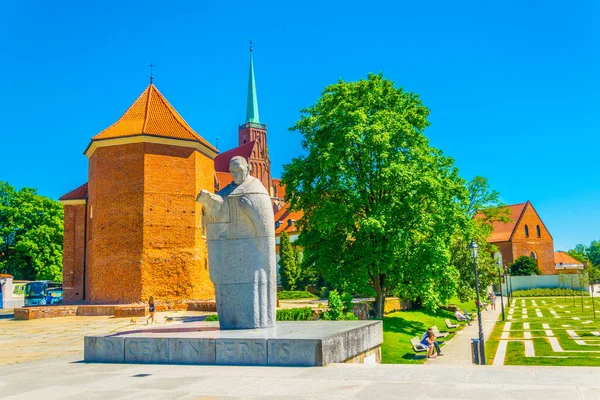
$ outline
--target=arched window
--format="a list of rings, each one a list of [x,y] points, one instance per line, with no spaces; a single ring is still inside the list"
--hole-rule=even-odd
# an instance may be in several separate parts
[[[525,237],[529,237],[529,230],[527,225],[524,226]]]
[[[530,257],[536,261],[537,264],[538,258],[538,257],[535,251],[532,251],[530,255]]]
[[[536,233],[538,238],[542,237],[541,236],[541,232],[540,227],[539,225],[536,225]]]

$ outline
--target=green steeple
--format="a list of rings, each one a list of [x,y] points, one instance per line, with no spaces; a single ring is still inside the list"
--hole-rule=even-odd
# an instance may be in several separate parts
[[[250,42],[250,64],[248,86],[247,108],[246,113],[246,123],[259,123],[259,117],[257,97],[252,55],[252,42]]]

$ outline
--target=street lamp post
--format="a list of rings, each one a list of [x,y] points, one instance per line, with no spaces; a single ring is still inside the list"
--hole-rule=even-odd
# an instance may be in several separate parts
[[[507,306],[510,307],[512,295],[512,290],[511,279],[509,271],[509,268],[506,264],[504,267],[504,273],[505,277],[507,277],[506,281],[507,293],[507,302],[508,300]]]
[[[481,309],[481,305],[479,293],[479,289],[478,274],[477,265],[478,245],[473,238],[470,246],[469,246],[473,260],[473,264],[475,277],[476,290],[477,308],[478,322],[479,334],[480,356],[480,362],[482,365],[486,365],[485,354],[485,350],[483,330],[482,324]]]
[[[496,263],[496,264],[498,268],[498,273],[500,288],[501,300],[501,304],[502,320],[505,321],[505,315],[503,301],[502,282],[503,276],[502,274],[503,270],[500,262],[499,259]]]

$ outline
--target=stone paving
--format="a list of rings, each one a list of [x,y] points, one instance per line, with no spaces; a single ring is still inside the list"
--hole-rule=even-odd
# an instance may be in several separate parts
[[[103,316],[85,317],[74,316],[23,321],[14,321],[11,314],[0,315],[0,365],[15,364],[69,355],[78,356],[82,354],[84,335],[102,335],[127,330],[142,328],[146,327],[144,318],[137,318],[137,324],[132,324],[130,318],[116,318]],[[165,325],[165,317],[172,317],[173,321],[169,325],[202,319],[208,314],[203,312],[171,312],[156,312],[156,326]]]
[[[600,399],[600,386],[598,369],[582,367],[527,367],[453,366],[431,363],[424,365],[382,365],[334,364],[324,367],[253,367],[107,364],[88,364],[81,362],[81,356],[76,355],[0,367],[0,398],[9,400],[96,399],[179,399],[183,400],[202,399],[320,399],[383,399],[430,400],[434,399],[459,400],[585,400]]]

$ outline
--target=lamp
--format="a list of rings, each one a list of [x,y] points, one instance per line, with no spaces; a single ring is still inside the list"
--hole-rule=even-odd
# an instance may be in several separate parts
[[[477,258],[478,252],[478,246],[474,239],[472,239],[472,241],[469,247],[471,253],[471,257],[475,260]]]
[[[503,303],[503,299],[502,282],[503,276],[502,274],[504,270],[499,259],[496,261],[496,265],[498,269],[499,284],[500,286],[501,303],[502,319],[504,322],[505,318],[504,307]]]
[[[477,309],[478,319],[479,336],[480,354],[480,364],[484,365],[486,364],[485,355],[485,350],[483,329],[482,325],[481,310],[481,303],[479,293],[479,288],[478,275],[477,264],[478,246],[473,237],[471,244],[469,246],[473,260],[474,273],[476,288]]]

